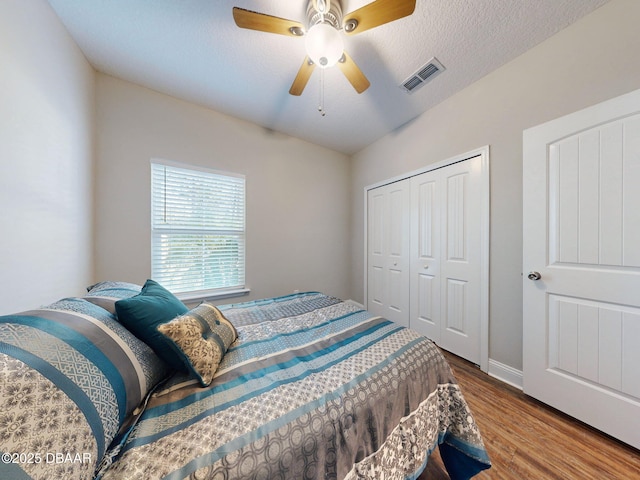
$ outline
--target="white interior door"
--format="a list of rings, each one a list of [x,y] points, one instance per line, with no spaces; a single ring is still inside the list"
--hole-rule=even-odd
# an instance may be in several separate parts
[[[411,177],[412,210],[411,225],[411,307],[410,326],[431,339],[443,348],[477,364],[481,364],[482,290],[481,286],[482,270],[483,193],[482,156],[478,156]]]
[[[367,250],[367,283],[367,309],[373,313],[382,316],[405,326],[409,326],[409,246],[410,186],[408,180],[403,180],[368,191]]]
[[[640,90],[528,130],[524,132],[523,263],[524,272],[523,289],[523,383],[525,392],[623,441],[640,448],[640,213]]]

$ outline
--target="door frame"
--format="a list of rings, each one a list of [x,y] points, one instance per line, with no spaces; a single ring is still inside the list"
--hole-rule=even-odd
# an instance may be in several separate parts
[[[364,306],[368,305],[368,284],[367,280],[368,268],[368,192],[373,189],[410,178],[427,172],[443,168],[479,156],[481,157],[481,223],[480,268],[481,272],[480,295],[480,369],[486,373],[489,368],[489,310],[490,222],[490,190],[489,145],[481,147],[445,160],[427,165],[421,168],[364,187]]]

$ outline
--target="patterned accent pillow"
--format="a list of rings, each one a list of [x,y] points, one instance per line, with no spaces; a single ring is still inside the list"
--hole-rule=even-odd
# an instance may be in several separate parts
[[[119,300],[132,297],[139,294],[143,288],[139,285],[127,282],[111,281],[104,281],[87,287],[87,293],[83,298],[88,301],[105,309],[114,314],[116,313],[115,306],[115,302]]]
[[[183,356],[191,371],[203,386],[208,386],[212,381],[215,373],[224,355],[229,347],[238,337],[235,327],[222,314],[219,309],[207,302],[202,304],[183,315],[167,323],[158,326],[158,331],[166,336]]]

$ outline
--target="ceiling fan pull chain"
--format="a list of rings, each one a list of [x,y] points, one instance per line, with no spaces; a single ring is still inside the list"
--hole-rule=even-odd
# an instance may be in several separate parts
[[[318,110],[323,118],[326,114],[326,113],[324,109],[324,69],[320,69],[320,84],[319,103]]]

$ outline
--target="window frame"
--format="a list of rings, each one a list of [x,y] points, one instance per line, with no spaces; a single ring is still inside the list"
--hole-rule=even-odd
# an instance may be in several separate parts
[[[151,278],[164,284],[162,276],[167,274],[163,271],[156,256],[157,242],[157,235],[178,235],[188,233],[207,235],[222,235],[230,233],[228,229],[212,226],[176,226],[164,227],[158,226],[154,216],[156,209],[156,201],[154,195],[158,186],[154,180],[154,171],[155,167],[183,170],[189,175],[200,175],[205,178],[219,177],[233,179],[242,179],[242,230],[233,229],[233,235],[239,235],[242,240],[241,266],[242,274],[242,280],[241,284],[189,290],[176,289],[169,283],[166,288],[173,291],[178,298],[184,301],[213,300],[234,297],[247,294],[251,291],[246,282],[246,175],[238,173],[218,170],[200,166],[156,158],[152,158],[150,162],[150,173],[151,187],[150,210]]]

